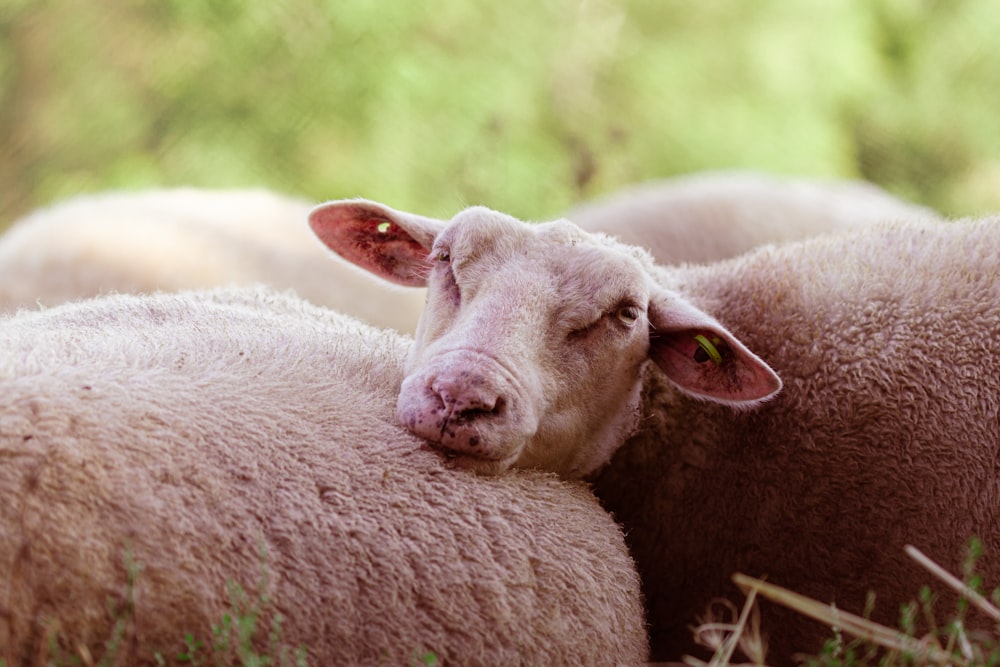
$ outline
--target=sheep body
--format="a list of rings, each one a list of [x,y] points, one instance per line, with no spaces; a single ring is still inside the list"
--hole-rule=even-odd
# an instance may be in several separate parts
[[[511,467],[542,467],[571,478],[592,475],[610,458],[595,487],[606,508],[622,523],[644,582],[654,659],[674,661],[695,649],[689,628],[714,597],[739,595],[729,578],[738,570],[860,613],[869,589],[881,596],[874,617],[894,624],[899,605],[915,596],[923,574],[903,556],[903,544],[913,543],[949,569],[960,572],[968,538],[979,535],[987,553],[978,564],[987,582],[1000,583],[1000,491],[995,478],[1000,449],[1000,357],[993,350],[1000,333],[1000,218],[955,222],[920,219],[879,223],[847,232],[762,248],[717,264],[657,267],[646,252],[562,222],[529,225],[484,208],[465,209],[449,221],[438,221],[358,200],[324,204],[311,213],[310,223],[327,245],[382,277],[429,287],[429,299],[406,363],[397,409],[401,422],[459,465],[493,473]],[[768,607],[763,614],[775,664],[788,664],[794,650],[816,652],[829,630],[790,611]]]
[[[118,612],[126,607],[127,558],[138,566],[125,648],[129,664],[151,664],[157,651],[169,661],[185,650],[184,633],[206,642],[229,606],[228,585],[240,585],[252,598],[259,588],[282,618],[281,642],[308,648],[310,664],[406,664],[430,650],[445,664],[601,664],[642,662],[646,648],[639,584],[619,530],[586,488],[537,471],[487,478],[447,468],[440,458],[395,424],[393,409],[409,340],[275,292],[229,288],[201,294],[119,295],[0,318],[0,548],[0,597],[0,640],[8,664],[19,664],[44,646],[50,630],[75,655],[81,646],[98,656]]]
[[[586,230],[613,234],[625,243],[648,248],[659,264],[714,261],[732,257],[765,243],[797,240],[822,234],[858,228],[883,220],[938,217],[933,211],[899,199],[868,182],[847,180],[817,180],[774,176],[756,172],[723,171],[700,173],[634,185],[573,208],[565,216]]]
[[[0,239],[0,312],[59,303],[109,292],[142,293],[263,283],[279,289],[293,288],[304,299],[353,315],[378,326],[412,332],[425,299],[421,290],[396,288],[334,258],[319,245],[305,223],[310,206],[303,201],[262,190],[203,190],[190,187],[132,192],[116,192],[77,197],[30,214],[14,224]]]
[[[660,280],[709,312],[780,374],[784,387],[779,397],[753,411],[737,412],[679,395],[654,368],[647,368],[642,426],[598,478],[595,491],[624,527],[643,579],[649,609],[653,658],[666,659],[693,649],[689,627],[715,596],[740,598],[729,577],[739,570],[856,613],[863,611],[868,590],[877,593],[874,619],[894,626],[902,603],[915,599],[929,577],[903,555],[904,544],[915,544],[952,571],[961,572],[968,538],[978,535],[986,550],[977,567],[991,588],[1000,582],[1000,492],[995,471],[1000,450],[1000,357],[992,351],[1000,334],[1000,217],[978,221],[881,224],[851,233],[761,249],[719,265],[660,269]],[[831,631],[786,609],[765,604],[762,626],[771,639],[770,664],[790,664],[793,651],[816,653]]]

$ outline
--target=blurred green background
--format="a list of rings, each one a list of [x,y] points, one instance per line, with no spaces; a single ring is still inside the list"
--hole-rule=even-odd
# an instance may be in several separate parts
[[[862,177],[954,216],[1000,210],[1000,2],[993,0],[220,0],[0,0],[0,227],[33,208],[82,192],[167,185],[262,186],[316,200],[360,195],[428,215],[449,216],[466,204],[485,204],[531,220],[545,218],[578,201],[636,181],[713,168],[743,167],[804,176]]]

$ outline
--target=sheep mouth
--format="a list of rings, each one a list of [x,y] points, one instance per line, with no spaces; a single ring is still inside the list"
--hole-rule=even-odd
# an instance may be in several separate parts
[[[442,446],[438,443],[428,442],[429,447],[443,458],[450,467],[470,470],[478,474],[486,476],[494,476],[502,473],[515,466],[516,462],[520,455],[520,450],[510,455],[505,456],[485,453],[479,454],[456,451]]]
[[[428,440],[430,447],[449,460],[466,458],[479,461],[492,462],[499,462],[517,459],[517,455],[506,455],[502,453],[489,451],[479,452],[462,451],[451,448],[439,442]]]

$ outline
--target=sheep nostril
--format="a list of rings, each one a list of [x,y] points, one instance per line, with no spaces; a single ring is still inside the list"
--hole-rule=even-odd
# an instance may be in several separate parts
[[[453,403],[452,402],[449,396],[432,386],[426,393],[427,396],[430,401],[434,402],[433,408],[439,411],[444,409]]]
[[[447,379],[439,378],[429,386],[429,394],[437,404],[437,408],[452,412],[456,417],[460,417],[464,420],[470,420],[502,414],[506,408],[506,400],[488,387],[487,383],[480,381],[472,384],[462,383]]]
[[[486,396],[481,395],[471,400],[468,399],[461,404],[456,411],[456,415],[467,421],[479,419],[499,417],[503,416],[506,411],[507,401],[501,396],[490,395]]]

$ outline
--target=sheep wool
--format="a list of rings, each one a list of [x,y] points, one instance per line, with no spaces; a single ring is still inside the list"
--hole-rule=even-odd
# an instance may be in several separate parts
[[[278,289],[294,289],[302,298],[360,318],[372,324],[412,334],[424,301],[423,289],[401,289],[377,279],[334,257],[318,243],[305,222],[311,206],[302,200],[258,189],[222,190],[171,188],[131,192],[110,192],[76,197],[24,216],[0,237],[0,313],[24,308],[50,307],[67,301],[111,293],[145,293],[262,284]]]
[[[751,411],[735,411],[680,395],[653,366],[646,369],[642,428],[622,447],[596,481],[596,493],[624,527],[643,580],[648,605],[653,659],[672,659],[695,649],[689,627],[715,597],[743,598],[729,579],[735,571],[756,576],[857,614],[864,610],[868,590],[877,594],[873,619],[895,627],[902,603],[917,599],[921,585],[934,580],[904,555],[904,544],[914,544],[952,572],[961,573],[968,539],[978,535],[986,552],[977,565],[989,589],[1000,584],[1000,354],[1000,217],[975,221],[886,223],[850,233],[761,249],[725,263],[660,269],[658,279],[713,315],[780,374],[784,386],[779,396]],[[782,607],[763,603],[761,624],[770,641],[769,664],[791,664],[794,651],[815,654],[833,631]],[[942,620],[956,608],[946,592],[935,586],[942,599],[936,612]]]
[[[254,648],[267,651],[272,633],[287,647],[306,647],[308,664],[409,664],[431,654],[442,664],[635,664],[645,661],[647,646],[639,582],[619,529],[585,486],[534,470],[486,478],[448,467],[442,458],[395,424],[394,405],[410,340],[311,305],[290,295],[259,289],[227,289],[201,293],[118,295],[0,318],[0,570],[0,658],[21,665],[46,651],[102,656],[117,621],[124,624],[116,664],[172,664],[199,642],[209,652],[214,628],[233,607],[234,586],[264,606]]]
[[[799,240],[819,235],[864,227],[876,222],[917,218],[936,219],[937,213],[893,196],[873,184],[864,181],[791,178],[746,171],[717,171],[700,173],[634,185],[573,208],[565,216],[586,230],[613,234],[625,243],[648,248],[659,264],[714,261],[733,257],[765,243]]]

